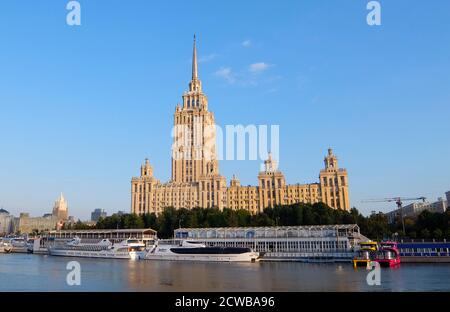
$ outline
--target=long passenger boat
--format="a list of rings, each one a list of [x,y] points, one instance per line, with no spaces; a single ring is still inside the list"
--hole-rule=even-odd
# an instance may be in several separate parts
[[[130,238],[136,239],[142,242],[147,246],[153,245],[156,238],[156,231],[149,229],[96,229],[92,230],[68,230],[52,231],[39,237],[34,239],[33,253],[38,254],[48,254],[49,247],[56,245],[62,245],[67,243],[78,237],[84,243],[95,244],[99,243],[102,239],[107,239],[114,244],[118,244]]]
[[[164,241],[158,241],[153,248],[150,249],[146,255],[146,259],[151,260],[189,261],[225,262],[255,262],[259,260],[259,253],[252,251],[252,249],[243,247],[208,247],[204,244],[186,241],[187,240],[182,240],[177,243],[173,243],[170,239],[165,245]]]
[[[144,259],[145,255],[145,244],[136,239],[128,239],[123,241],[118,244],[115,244],[107,239],[103,239],[99,242],[95,244],[87,243],[82,243],[80,238],[76,237],[68,243],[60,245],[59,244],[48,246],[49,254],[53,256],[78,257],[97,258],[105,258],[128,259],[135,260]]]

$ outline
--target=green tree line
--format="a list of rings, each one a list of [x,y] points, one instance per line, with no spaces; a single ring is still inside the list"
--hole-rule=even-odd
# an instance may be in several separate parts
[[[221,211],[215,208],[206,208],[182,209],[166,208],[159,216],[153,213],[141,215],[132,214],[114,215],[99,220],[93,228],[79,221],[73,225],[65,226],[65,229],[133,229],[151,228],[157,231],[159,238],[168,238],[173,237],[173,233],[176,228],[221,227],[275,226],[316,225],[347,224],[358,224],[362,234],[372,239],[378,240],[390,238],[396,233],[401,237],[402,233],[401,219],[393,224],[389,224],[386,216],[381,213],[375,214],[365,217],[355,208],[347,211],[333,209],[322,203],[310,204],[298,204],[288,205],[265,209],[262,213],[252,215],[246,210],[234,210],[225,208]],[[405,219],[406,236],[413,238],[450,238],[450,210],[442,214],[425,211],[420,214],[417,219]]]

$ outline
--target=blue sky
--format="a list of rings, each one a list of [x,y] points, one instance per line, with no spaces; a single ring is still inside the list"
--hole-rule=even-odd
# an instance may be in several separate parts
[[[4,0],[0,7],[0,205],[14,214],[25,211],[37,216],[51,210],[53,202],[61,191],[67,196],[71,215],[87,220],[93,208],[104,208],[110,213],[130,210],[130,179],[139,173],[139,167],[144,158],[150,158],[157,177],[163,181],[169,180],[172,115],[189,83],[193,33],[197,33],[200,64],[200,77],[218,124],[280,124],[280,167],[289,183],[316,183],[327,147],[333,147],[340,160],[340,165],[349,171],[351,204],[365,213],[375,210],[387,211],[393,206],[361,204],[361,199],[397,196],[424,196],[435,199],[450,189],[450,3],[446,1],[382,1],[382,26],[370,27],[366,24],[366,0],[314,1],[215,1],[81,0],[82,26],[72,28],[66,24],[66,0],[16,1]],[[235,172],[244,184],[256,184],[260,161],[220,161],[220,172],[229,178]]]

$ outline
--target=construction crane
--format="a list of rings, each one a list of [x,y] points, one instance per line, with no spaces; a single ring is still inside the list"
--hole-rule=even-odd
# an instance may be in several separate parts
[[[403,209],[403,202],[408,201],[414,201],[421,200],[424,202],[426,201],[426,197],[421,196],[423,197],[407,198],[398,197],[379,199],[375,199],[363,200],[362,202],[366,203],[385,202],[395,202],[397,205],[399,212],[400,210],[402,225],[403,235],[405,236],[406,233],[405,228],[404,218]]]

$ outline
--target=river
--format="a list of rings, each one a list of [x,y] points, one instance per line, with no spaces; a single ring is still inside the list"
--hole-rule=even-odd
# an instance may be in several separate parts
[[[381,268],[380,285],[369,286],[366,280],[369,271],[363,268],[354,269],[350,263],[314,264],[291,262],[227,263],[204,263],[157,261],[135,261],[108,259],[67,258],[28,254],[0,254],[0,291],[156,291],[225,291],[235,291],[239,292],[256,291],[330,291],[348,292],[369,291],[450,291],[450,264],[403,264],[397,269]],[[70,270],[66,269],[67,263],[74,260],[80,263],[80,286],[69,286],[65,280]]]

